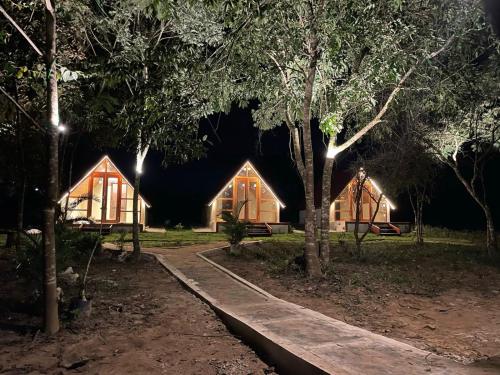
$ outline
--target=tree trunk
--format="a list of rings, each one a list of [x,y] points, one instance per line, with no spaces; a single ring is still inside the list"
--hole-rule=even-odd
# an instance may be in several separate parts
[[[150,140],[147,141],[143,148],[142,135],[141,129],[139,131],[138,136],[138,140],[136,156],[136,166],[134,183],[133,202],[133,229],[132,233],[133,241],[133,249],[132,258],[136,260],[139,259],[141,250],[140,248],[139,233],[139,196],[140,182],[142,171],[143,163],[146,156],[149,150],[150,144]]]
[[[497,245],[496,236],[493,219],[490,208],[485,199],[482,202],[475,190],[467,181],[463,176],[458,168],[458,166],[448,161],[448,164],[454,171],[457,177],[474,200],[481,208],[484,213],[486,221],[486,244],[488,255],[493,256],[491,255],[496,254],[498,249]],[[483,191],[484,196],[487,195]]]
[[[418,192],[417,195],[416,210],[415,214],[416,230],[416,244],[420,246],[424,244],[423,221],[423,209],[424,197],[424,193]]]
[[[25,154],[23,144],[23,130],[21,122],[20,110],[16,107],[16,114],[15,118],[16,124],[17,159],[16,188],[17,203],[16,210],[16,225],[15,248],[17,254],[19,254],[21,250],[21,236],[24,226],[24,209],[25,201],[26,179],[27,181],[26,173]],[[14,84],[13,84],[16,102],[19,102],[18,92],[16,79],[14,79]]]
[[[331,184],[334,159],[330,158],[327,158],[324,165],[322,181],[322,191],[321,212],[320,243],[320,254],[324,265],[328,265],[330,261],[330,218],[331,196]]]
[[[46,30],[46,59],[47,81],[47,122],[48,164],[47,168],[48,178],[46,192],[46,205],[44,209],[43,230],[44,272],[44,297],[45,301],[44,322],[44,327],[47,334],[52,335],[59,331],[57,288],[56,269],[55,208],[57,203],[58,181],[58,136],[59,114],[56,69],[56,23],[55,0],[45,0]]]
[[[19,178],[17,191],[16,224],[16,232],[15,249],[17,254],[19,254],[21,250],[21,234],[23,233],[24,223],[24,210],[25,200],[26,180],[26,176],[24,172]]]
[[[133,247],[132,258],[136,260],[140,258],[141,251],[139,237],[139,218],[138,216],[139,212],[138,208],[139,202],[139,192],[141,175],[140,171],[136,170],[135,175],[134,183],[133,202],[133,229],[132,233],[133,241]]]
[[[311,105],[313,92],[313,88],[318,58],[318,39],[312,36],[309,41],[311,55],[305,83],[303,110],[303,139],[305,175],[305,201],[306,205],[305,220],[305,252],[306,268],[307,272],[310,277],[322,277],[321,268],[318,255],[318,250],[316,240],[316,212],[314,196],[314,165],[313,150],[311,132]]]
[[[498,248],[497,246],[497,242],[495,228],[492,215],[489,207],[486,203],[484,206],[484,211],[486,220],[487,238],[487,242],[486,244],[489,257],[490,256],[494,256],[496,253]]]
[[[72,185],[72,175],[74,160],[79,143],[81,138],[82,132],[79,132],[75,143],[73,146],[71,153],[68,169],[68,192],[66,196],[63,214],[63,217],[62,222],[65,223],[67,219],[68,210],[69,206],[69,195],[70,197],[69,190]],[[87,203],[90,204],[90,202]],[[102,219],[101,222],[102,224]]]
[[[362,180],[359,179],[359,171],[358,173],[358,177],[356,181],[355,209],[355,224],[353,233],[355,240],[356,251],[356,255],[359,259],[361,256],[361,242],[359,234],[359,227],[360,219],[361,203],[362,191],[364,183],[364,179]]]
[[[419,246],[423,245],[424,241],[423,232],[423,205],[425,197],[425,190],[421,191],[416,187],[414,187],[415,197],[415,202],[412,197],[413,195],[409,186],[407,189],[410,202],[414,215],[415,230],[416,234],[415,243]]]

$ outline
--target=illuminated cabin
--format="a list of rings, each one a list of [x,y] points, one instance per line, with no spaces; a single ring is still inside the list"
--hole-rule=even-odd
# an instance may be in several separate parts
[[[330,230],[338,232],[353,232],[356,220],[356,189],[358,174],[353,177],[351,173],[347,173],[342,171],[335,171],[332,180],[331,192],[332,202],[330,208]],[[395,234],[406,233],[411,230],[411,225],[405,222],[391,223],[391,210],[396,209],[391,201],[385,195],[381,198],[379,209],[374,219],[371,231],[376,234]],[[379,186],[370,176],[365,181],[361,198],[361,210],[359,219],[360,225],[360,231],[366,230],[370,221],[375,213],[378,199],[383,192]],[[321,181],[315,185],[316,190],[315,199],[316,213],[318,222],[320,222],[321,192]],[[304,225],[305,219],[305,209],[299,211],[299,223]],[[366,173],[362,169],[357,173]]]
[[[101,223],[118,227],[124,227],[131,226],[133,221],[133,186],[119,170],[106,154],[98,163],[87,172],[83,178],[70,188],[68,192],[63,195],[59,201],[62,210],[64,213],[67,202],[68,206],[66,217],[67,222],[85,223],[90,225]],[[139,222],[142,230],[146,224],[146,209],[151,206],[139,194]]]
[[[221,215],[224,211],[233,213],[236,208],[240,206],[246,201],[241,210],[239,216],[240,220],[256,224],[266,224],[272,227],[272,232],[277,233],[288,231],[288,223],[280,223],[280,209],[286,207],[261,176],[250,161],[246,161],[230,179],[226,183],[223,187],[208,204],[207,217],[208,226],[214,231],[220,231],[219,224],[223,222]]]
[[[373,222],[375,226],[374,231],[381,227],[393,227],[390,223],[391,219],[390,217],[391,211],[394,207],[390,201],[383,193],[379,186],[368,176],[363,185],[363,189],[361,197],[361,211],[359,217],[360,223],[369,223],[374,216]],[[330,207],[330,229],[336,231],[352,231],[352,227],[356,220],[356,190],[359,178],[365,173],[361,168],[358,173],[353,177],[337,195],[332,195],[335,197]],[[381,194],[383,195],[377,212],[377,203]]]

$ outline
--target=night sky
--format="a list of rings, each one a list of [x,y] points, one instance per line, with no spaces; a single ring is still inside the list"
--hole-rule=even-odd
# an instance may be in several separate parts
[[[227,115],[217,115],[201,123],[200,134],[208,136],[207,153],[204,158],[179,166],[162,167],[160,153],[151,150],[146,159],[140,193],[153,205],[148,214],[149,225],[162,226],[166,219],[173,225],[180,223],[186,226],[198,226],[203,224],[205,206],[247,159],[251,160],[264,178],[270,185],[287,207],[281,211],[281,221],[298,222],[298,211],[303,205],[303,195],[301,182],[290,158],[288,131],[284,125],[262,134],[253,126],[250,109],[235,108]],[[482,213],[449,169],[443,168],[440,172],[431,204],[424,208],[424,223],[432,225],[460,229],[481,229],[485,226]],[[93,144],[90,137],[80,143],[74,167],[74,181],[78,181],[106,152],[128,178],[132,181],[135,157],[122,150],[102,149]],[[500,176],[500,157],[491,162],[488,171],[489,200],[496,218],[497,228],[500,221]],[[397,207],[391,217],[393,221],[413,221],[412,210],[405,195],[398,197],[390,197]],[[30,190],[27,198],[26,225],[36,225],[40,217],[38,208],[42,198]],[[345,154],[337,164],[337,170],[348,170],[353,162],[353,155]],[[321,172],[324,156],[323,147],[315,147],[319,151],[315,156],[316,172]],[[2,211],[14,209],[13,200],[0,202]],[[315,146],[320,146],[322,139],[316,125],[314,136]],[[383,187],[383,178],[379,177],[376,181]]]

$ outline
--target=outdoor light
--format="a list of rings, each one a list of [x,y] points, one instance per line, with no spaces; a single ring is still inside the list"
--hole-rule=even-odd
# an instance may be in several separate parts
[[[336,157],[336,155],[340,152],[339,149],[332,144],[329,144],[327,154],[327,158],[328,158],[332,159]]]
[[[57,129],[59,133],[63,133],[66,132],[67,129],[65,125],[61,124],[57,126]]]
[[[143,172],[143,163],[144,159],[138,157],[137,160],[136,168],[136,172],[139,174],[142,174]]]

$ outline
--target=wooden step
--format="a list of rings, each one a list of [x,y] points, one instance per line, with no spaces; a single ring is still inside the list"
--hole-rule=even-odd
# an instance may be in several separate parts
[[[250,237],[265,237],[272,236],[272,229],[268,226],[266,224],[256,223],[254,224],[247,224],[246,229],[247,227],[247,235]]]

